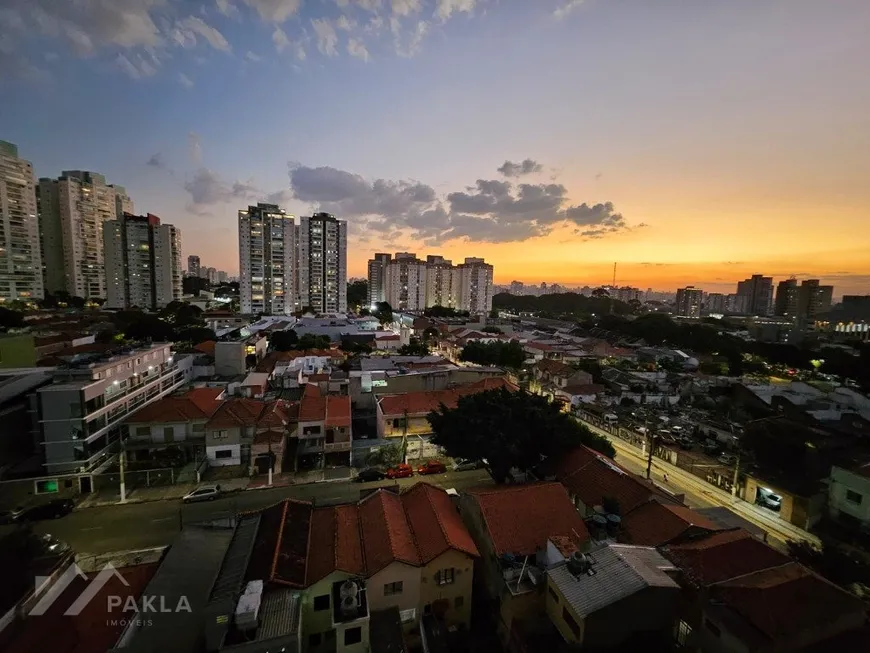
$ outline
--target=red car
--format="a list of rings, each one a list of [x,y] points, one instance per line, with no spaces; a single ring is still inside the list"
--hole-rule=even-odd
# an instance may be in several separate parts
[[[435,460],[429,460],[426,464],[419,466],[417,471],[420,475],[437,474],[446,472],[446,466],[442,462]]]
[[[413,468],[409,465],[405,463],[402,463],[393,468],[389,468],[386,472],[386,477],[389,479],[404,478],[413,476]]]

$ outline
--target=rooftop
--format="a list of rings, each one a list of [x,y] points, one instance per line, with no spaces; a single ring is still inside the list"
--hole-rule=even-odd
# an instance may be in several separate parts
[[[590,539],[587,528],[575,509],[564,487],[558,483],[541,483],[525,485],[506,486],[468,491],[479,507],[496,555],[528,556],[545,549],[547,540],[554,536],[564,536],[579,546]]]
[[[574,574],[569,564],[560,564],[546,571],[550,581],[556,586],[578,615],[582,618],[649,587],[669,588],[678,591],[680,586],[666,573],[675,570],[672,564],[659,554],[654,548],[609,544],[586,555],[585,559],[591,563],[587,572]]]
[[[403,394],[382,396],[379,400],[380,407],[385,416],[404,415],[422,415],[439,408],[442,404],[449,408],[455,408],[458,403],[460,397],[495,389],[504,388],[511,391],[515,391],[519,388],[503,377],[493,377],[482,379],[476,382],[448,389],[435,391],[412,392]]]
[[[144,407],[126,419],[126,423],[136,423],[163,424],[184,422],[201,419],[209,419],[221,405],[219,398],[224,392],[223,388],[196,388],[188,391],[182,395],[165,397]]]
[[[706,517],[685,506],[659,503],[653,499],[633,510],[622,519],[625,541],[630,544],[644,546],[660,546],[693,531],[712,531],[721,530],[718,525]]]

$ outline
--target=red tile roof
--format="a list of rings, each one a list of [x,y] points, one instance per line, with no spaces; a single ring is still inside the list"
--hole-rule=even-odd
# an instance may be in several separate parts
[[[313,384],[306,384],[300,404],[299,417],[299,422],[323,421],[326,416],[327,399],[321,395],[319,387]]]
[[[224,388],[197,388],[189,390],[185,395],[165,397],[144,407],[129,417],[124,422],[130,424],[135,423],[164,424],[185,422],[210,418],[216,412],[222,403],[217,399],[223,392]]]
[[[215,349],[216,341],[205,341],[194,346],[195,350],[213,357],[215,356]]]
[[[381,341],[396,341],[401,339],[399,335],[393,334],[389,334],[385,335],[376,335],[376,340]]]
[[[568,490],[572,495],[576,495],[585,505],[587,510],[602,504],[604,498],[614,499],[618,502],[621,514],[626,515],[635,508],[655,496],[670,503],[673,501],[651,484],[628,471],[609,458],[586,447],[578,447],[564,456],[556,463],[555,476]]]
[[[413,392],[397,395],[391,395],[383,396],[380,400],[381,409],[385,417],[391,416],[412,415],[424,415],[431,411],[439,408],[442,403],[449,408],[455,408],[460,397],[498,388],[505,388],[515,392],[518,388],[503,377],[489,377],[476,382],[444,390],[425,392]]]
[[[329,395],[326,399],[326,413],[325,417],[326,427],[340,427],[349,428],[351,425],[351,400],[350,396]]]
[[[685,506],[663,504],[655,500],[651,500],[633,510],[621,520],[626,542],[633,545],[646,546],[659,546],[681,536],[691,529],[705,529],[711,531],[720,530],[717,525],[705,517]]]
[[[740,529],[716,532],[704,537],[666,546],[661,552],[683,571],[687,580],[697,586],[707,586],[754,572],[783,565],[790,562],[790,558],[751,536],[747,531]]]
[[[205,426],[209,429],[218,428],[231,428],[257,425],[257,421],[265,406],[265,401],[243,398],[232,398],[224,401],[211,417]]]
[[[299,587],[311,585],[335,571],[343,571],[349,574],[371,576],[395,561],[415,566],[426,564],[448,550],[457,550],[472,556],[478,556],[476,547],[446,492],[439,488],[421,483],[401,495],[380,489],[357,503],[314,509],[309,503],[288,500],[262,511],[260,526],[246,576],[250,579],[258,577]]]
[[[730,607],[770,640],[779,643],[800,640],[801,631],[824,632],[830,624],[841,622],[844,617],[851,614],[859,625],[863,619],[863,604],[859,599],[818,576],[798,563],[792,562],[785,565],[748,574],[717,585],[713,591],[713,596]]]
[[[568,377],[574,374],[577,370],[562,362],[550,359],[543,359],[535,364],[535,368],[540,371],[555,375]]]
[[[541,483],[531,485],[505,486],[492,489],[473,490],[469,492],[475,499],[479,507],[487,530],[496,554],[532,555],[546,546],[546,541],[552,536],[565,536],[571,538],[578,546],[589,540],[588,530],[573,505],[564,487],[558,483]]]
[[[283,442],[285,434],[283,431],[269,429],[271,430],[256,433],[253,438],[252,444],[277,444]]]

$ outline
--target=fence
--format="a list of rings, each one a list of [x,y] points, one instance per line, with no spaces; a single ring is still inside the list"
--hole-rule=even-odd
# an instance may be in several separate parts
[[[688,472],[710,484],[730,492],[733,486],[734,469],[716,462],[712,462],[709,457],[660,444],[656,444],[653,449],[653,455]],[[601,418],[578,408],[575,413],[579,420],[622,440],[641,450],[646,454],[648,443],[647,437],[624,427],[607,422]]]

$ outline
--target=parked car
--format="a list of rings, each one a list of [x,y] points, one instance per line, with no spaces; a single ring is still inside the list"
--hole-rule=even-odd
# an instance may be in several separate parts
[[[366,468],[359,472],[356,478],[356,482],[372,482],[382,480],[387,476],[381,471],[374,468]]]
[[[479,469],[483,467],[484,465],[483,461],[468,460],[460,459],[456,459],[452,466],[452,471],[467,471]]]
[[[721,464],[730,466],[736,462],[736,456],[726,453],[724,453],[719,456],[718,461]]]
[[[12,524],[18,521],[25,512],[27,508],[20,505],[13,508],[0,511],[0,525]]]
[[[446,466],[442,462],[435,460],[431,460],[418,467],[417,472],[421,475],[437,474],[446,472]]]
[[[780,511],[782,502],[782,497],[771,490],[766,488],[758,488],[756,499],[756,503],[773,511]]]
[[[22,513],[19,518],[20,521],[38,521],[50,519],[57,519],[65,516],[72,512],[74,508],[74,502],[70,499],[55,499],[29,508]]]
[[[183,503],[191,503],[201,501],[210,501],[215,499],[221,495],[221,490],[220,485],[207,485],[200,487],[185,495],[182,499]]]
[[[412,467],[404,462],[395,467],[388,469],[386,473],[386,478],[391,479],[404,478],[413,476],[414,472]]]

